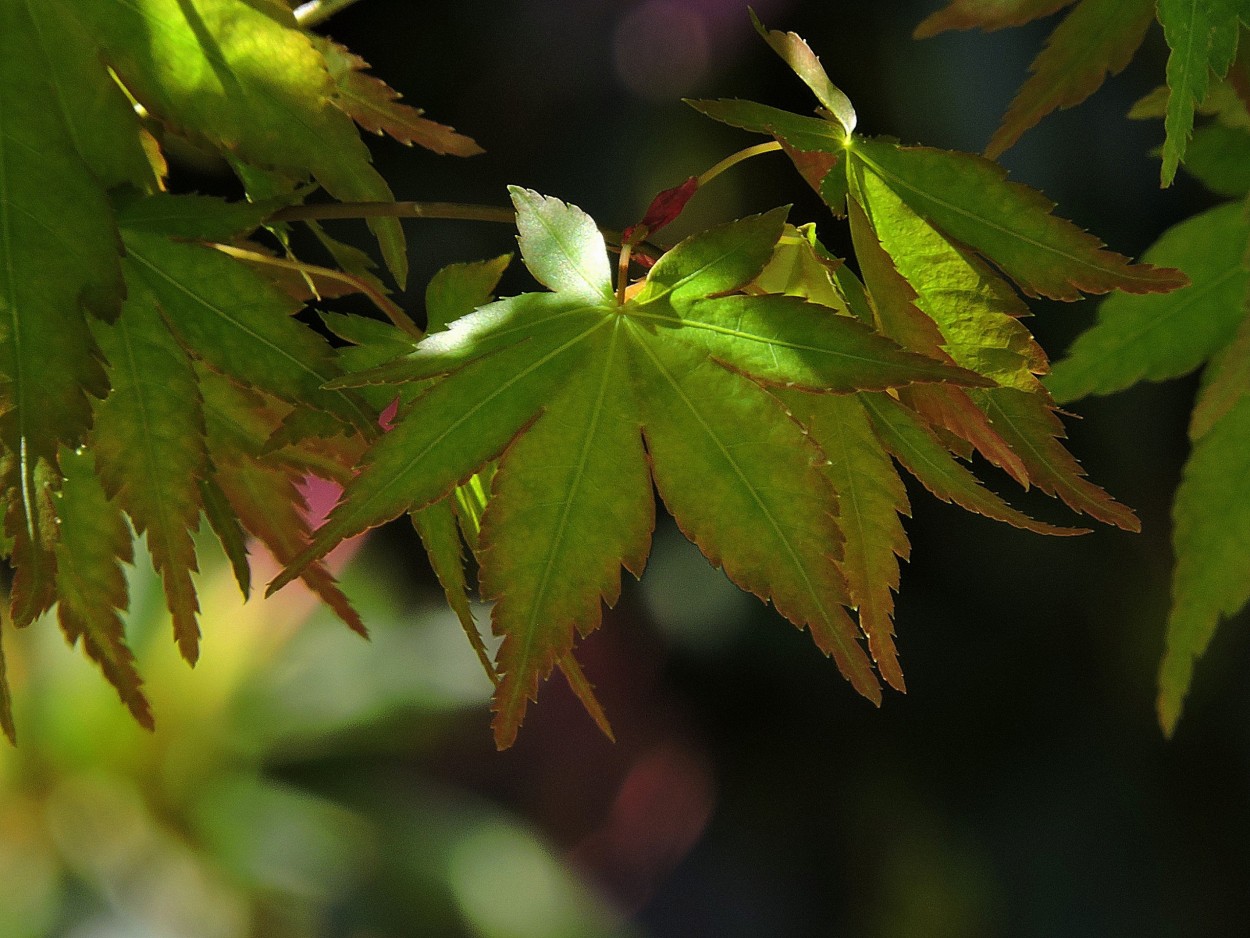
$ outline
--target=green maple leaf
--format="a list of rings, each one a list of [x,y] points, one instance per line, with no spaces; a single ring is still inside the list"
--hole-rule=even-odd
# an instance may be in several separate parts
[[[1184,157],[1193,127],[1195,105],[1206,97],[1213,74],[1217,79],[1225,76],[1236,54],[1240,19],[1250,20],[1250,9],[1244,9],[1238,0],[1158,0],[1157,14],[1170,50],[1166,71],[1169,94],[1165,122],[1166,137],[1164,145],[1161,178],[1163,185],[1170,185],[1180,162]]]
[[[1166,733],[1174,730],[1192,681],[1194,665],[1205,652],[1221,618],[1233,615],[1250,600],[1250,571],[1244,558],[1250,538],[1248,440],[1250,436],[1250,330],[1246,302],[1250,273],[1245,262],[1250,232],[1242,204],[1230,203],[1205,211],[1168,229],[1144,255],[1153,261],[1183,267],[1193,281],[1189,287],[1169,296],[1111,297],[1101,305],[1097,323],[1077,339],[1066,358],[1058,363],[1048,382],[1059,400],[1116,392],[1140,380],[1163,380],[1188,373],[1207,363],[1189,429],[1192,446],[1174,501],[1172,538],[1176,562],[1172,579],[1172,601],[1167,624],[1167,651],[1159,672],[1158,716]]]
[[[1158,19],[1170,50],[1166,68],[1167,87],[1160,96],[1166,132],[1162,153],[1161,183],[1168,187],[1186,153],[1193,130],[1195,108],[1204,101],[1216,80],[1224,78],[1236,56],[1240,23],[1250,23],[1250,6],[1239,0],[1081,0],[1049,37],[1045,47],[1030,67],[1031,76],[1017,95],[987,148],[987,155],[996,156],[1014,144],[1024,132],[1053,110],[1075,106],[1097,90],[1107,75],[1121,72],[1138,49],[1152,18]],[[948,29],[981,28],[987,30],[1019,25],[1056,10],[1070,3],[1043,0],[955,0],[948,7],[930,16],[917,27],[915,34],[920,39]]]
[[[578,209],[526,190],[513,189],[522,255],[535,278],[553,291],[497,300],[426,339],[396,365],[343,379],[339,383],[399,378],[434,381],[366,455],[362,469],[312,543],[270,587],[276,590],[341,539],[412,510],[436,503],[482,466],[499,457],[477,547],[483,596],[495,599],[493,627],[504,638],[495,661],[501,678],[494,700],[496,742],[509,745],[540,682],[558,664],[587,701],[590,692],[571,655],[575,639],[599,626],[602,604],[619,596],[621,566],[639,575],[647,557],[653,520],[652,481],[683,530],[733,581],[771,602],[794,623],[807,627],[861,693],[878,700],[879,688],[845,607],[852,603],[835,559],[840,550],[836,500],[821,472],[822,451],[761,384],[817,392],[881,389],[925,381],[990,384],[965,370],[904,351],[857,321],[793,296],[736,294],[763,269],[783,231],[784,211],[755,216],[694,236],[661,258],[633,298],[621,304],[614,294],[607,252],[594,222]]]

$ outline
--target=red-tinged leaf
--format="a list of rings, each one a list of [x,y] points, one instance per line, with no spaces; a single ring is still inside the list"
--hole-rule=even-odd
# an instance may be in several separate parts
[[[933,386],[917,386],[900,392],[901,397],[934,428],[947,431],[957,439],[965,441],[993,465],[1001,469],[1025,489],[1030,486],[1030,477],[1024,461],[998,432],[988,417],[964,389]]]
[[[263,442],[274,416],[265,410],[264,399],[202,368],[199,373],[204,399],[207,440],[215,480],[234,518],[252,535],[264,544],[279,562],[286,563],[308,543],[309,527],[302,510],[304,502],[296,483],[306,470],[299,462],[287,462],[288,451],[265,453]],[[301,573],[306,584],[356,633],[367,635],[363,621],[338,587],[333,576],[322,566],[316,563]]]
[[[856,114],[847,96],[830,81],[819,59],[803,39],[795,33],[766,29],[752,10],[752,20],[757,31],[773,49],[811,90],[822,104],[825,115],[837,123],[848,138],[853,132],[857,121]]]
[[[615,742],[615,736],[605,712],[594,693],[593,685],[589,682],[572,652],[559,659],[558,665],[570,688],[599,728],[610,741]]]
[[[1058,497],[1075,511],[1132,532],[1140,531],[1140,522],[1132,510],[1118,503],[1102,489],[1086,480],[1084,470],[1060,442],[1065,433],[1048,394],[1023,392],[1009,387],[986,391],[972,390],[967,392],[988,417],[996,433],[1004,439],[1021,459],[1032,483],[1044,492]]]
[[[200,481],[205,475],[204,421],[200,391],[191,360],[170,332],[151,294],[139,283],[135,283],[115,325],[96,324],[96,338],[109,361],[110,395],[97,406],[92,438],[99,476],[107,492],[130,515],[137,533],[145,535],[155,569],[161,576],[178,646],[185,658],[193,664],[198,656],[198,603],[191,573],[198,570],[192,532],[198,528],[201,505]]]
[[[572,651],[575,631],[584,637],[601,624],[603,602],[612,607],[620,595],[620,566],[640,577],[649,552],[654,506],[637,405],[631,394],[623,322],[619,321],[596,335],[589,351],[596,365],[572,376],[530,429],[506,450],[493,480],[490,505],[483,518],[479,548],[481,595],[495,601],[492,616],[494,632],[504,638],[496,657],[502,679],[492,703],[496,744],[502,749],[512,744],[529,701],[536,699],[538,686]]]
[[[1173,731],[1192,681],[1195,662],[1204,654],[1220,621],[1239,612],[1250,599],[1250,487],[1246,486],[1250,475],[1250,397],[1243,386],[1241,397],[1196,442],[1185,466],[1173,506],[1173,544],[1176,560],[1172,581],[1172,603],[1167,626],[1167,650],[1160,668],[1157,709],[1160,722],[1166,734]]]
[[[476,655],[493,684],[498,685],[499,679],[476,624],[468,599],[462,545],[451,497],[447,497],[424,508],[410,513],[411,521],[420,538],[450,606],[455,613]]]
[[[972,247],[1014,280],[1026,294],[1064,300],[1077,300],[1082,293],[1105,293],[1115,289],[1131,293],[1168,292],[1189,282],[1179,271],[1131,263],[1127,258],[1106,250],[1099,240],[1051,213],[1055,206],[1039,193],[1020,184],[1007,182],[1005,170],[982,157],[924,147],[906,147],[885,139],[857,138],[849,156],[858,172],[874,174],[918,215],[950,239]]]
[[[975,28],[991,31],[1006,27],[1018,26],[1052,13],[1070,4],[1074,0],[951,0],[948,6],[930,15],[915,28],[914,35],[916,39],[927,38],[948,30],[965,30]]]
[[[204,514],[217,537],[228,560],[244,601],[250,597],[251,573],[245,532],[215,477],[215,470],[211,466],[199,483]]]
[[[1060,527],[1037,521],[1011,507],[993,492],[983,486],[970,471],[954,458],[920,416],[886,394],[863,394],[860,399],[871,420],[873,428],[887,451],[934,496],[945,502],[953,502],[963,508],[1035,533],[1062,536],[1070,536],[1088,533],[1088,529]]]
[[[828,457],[824,472],[838,498],[838,525],[845,539],[839,566],[847,582],[850,598],[857,609],[860,628],[868,639],[869,650],[882,677],[900,693],[906,689],[894,642],[893,615],[893,593],[899,589],[899,558],[908,559],[909,546],[899,515],[911,515],[905,489],[887,453],[881,447],[859,400],[866,395],[805,394],[797,391],[781,391],[777,394]]]
[[[870,662],[857,640],[858,631],[843,607],[850,603],[845,582],[835,566],[842,541],[831,512],[828,483],[817,469],[822,455],[804,432],[757,386],[709,361],[692,347],[665,343],[635,327],[635,378],[645,423],[644,433],[657,488],[682,531],[738,585],[773,603],[790,622],[809,628],[820,649],[833,656],[841,671],[861,694],[879,705],[881,691]],[[781,461],[779,453],[793,454]]]
[[[698,177],[691,176],[680,184],[662,191],[655,196],[640,222],[625,229],[622,234],[622,242],[628,244],[635,244],[647,238],[673,222],[681,214],[689,200],[699,187]]]
[[[94,470],[93,458],[85,451],[62,450],[60,462],[65,481],[56,499],[58,517],[62,526],[62,536],[56,548],[57,560],[58,620],[71,646],[81,638],[85,652],[99,667],[139,724],[153,730],[153,719],[132,654],[125,641],[124,627],[118,613],[129,608],[129,594],[122,565],[133,561],[131,532],[120,510],[108,498]]]
[[[441,155],[472,156],[485,151],[471,138],[457,132],[452,128],[423,117],[422,111],[400,102],[401,95],[380,79],[363,73],[369,66],[367,62],[341,45],[320,37],[313,37],[315,45],[325,58],[337,92],[330,100],[365,129],[379,135],[384,133],[409,146],[416,144]]]
[[[29,460],[6,449],[0,450],[0,480],[7,491],[17,494],[5,506],[5,531],[12,539],[11,563],[14,571],[10,590],[10,614],[15,625],[23,628],[52,606],[56,598],[56,567],[55,550],[58,534],[53,498],[61,483],[60,469],[43,458]]]
[[[1030,76],[1016,96],[986,149],[986,156],[993,160],[1012,146],[1023,133],[1053,111],[1072,107],[1082,102],[1101,86],[1107,75],[1115,75],[1124,69],[1142,42],[1155,14],[1155,0],[1081,0],[1049,37],[1043,50],[1030,66]]]

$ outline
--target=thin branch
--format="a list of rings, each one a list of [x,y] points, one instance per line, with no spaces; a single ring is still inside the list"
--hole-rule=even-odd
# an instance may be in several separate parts
[[[756,156],[781,150],[782,146],[779,142],[771,141],[749,147],[739,151],[721,160],[698,177],[698,187],[701,188],[721,174],[739,163]]]
[[[223,253],[244,261],[296,271],[306,275],[322,277],[347,284],[364,294],[383,312],[394,325],[419,342],[425,335],[398,305],[363,279],[343,271],[311,264],[274,257],[264,254],[214,242],[212,247]]]
[[[298,24],[303,28],[310,28],[319,24],[335,14],[357,2],[357,0],[309,0],[295,9],[294,16]]]

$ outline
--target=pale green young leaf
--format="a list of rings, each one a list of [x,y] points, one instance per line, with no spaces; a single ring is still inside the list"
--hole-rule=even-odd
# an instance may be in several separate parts
[[[766,265],[753,280],[753,286],[765,293],[798,296],[846,315],[853,315],[849,302],[836,278],[843,263],[826,252],[817,240],[815,226],[811,223],[798,227],[787,224]],[[864,322],[871,324],[870,311]]]
[[[1050,14],[1070,4],[1074,0],[952,0],[947,6],[931,14],[915,28],[914,34],[916,38],[926,38],[948,30],[962,30],[978,28],[988,31],[1020,25]]]
[[[110,394],[97,405],[92,440],[99,477],[107,492],[130,517],[137,533],[146,535],[148,551],[162,580],[177,642],[184,657],[192,663],[198,658],[198,602],[191,574],[198,569],[193,533],[198,528],[201,505],[200,481],[206,472],[205,428],[200,391],[192,363],[158,311],[154,296],[136,281],[115,324],[96,323],[95,334],[109,365]]]
[[[132,533],[117,505],[110,501],[95,473],[93,459],[86,450],[62,451],[59,463],[65,480],[56,496],[57,514],[63,532],[56,548],[57,560],[58,620],[71,646],[81,639],[84,651],[99,667],[139,724],[152,730],[153,718],[132,653],[125,641],[124,627],[119,614],[129,607],[129,593],[122,565],[133,562]]]
[[[640,577],[649,552],[654,506],[646,454],[643,450],[638,407],[631,392],[625,323],[619,319],[592,336],[585,367],[572,374],[532,427],[505,452],[492,483],[492,498],[483,518],[479,549],[482,597],[495,600],[492,616],[494,631],[504,639],[497,654],[502,680],[492,705],[496,743],[502,748],[512,744],[529,700],[536,699],[539,683],[572,652],[575,633],[584,637],[600,625],[602,604],[614,605],[619,596],[621,565]]]
[[[909,348],[940,356],[947,355],[957,364],[993,379],[999,385],[1033,391],[1038,385],[1036,375],[1047,370],[1046,356],[1020,319],[1030,313],[1013,289],[973,254],[948,238],[914,210],[877,175],[856,164],[852,173],[851,231],[867,287],[886,326],[882,330]]]
[[[1194,664],[1206,650],[1220,620],[1236,613],[1250,600],[1250,496],[1246,482],[1250,475],[1250,399],[1244,389],[1241,398],[1224,412],[1197,441],[1184,468],[1173,506],[1173,543],[1176,559],[1172,583],[1172,606],[1167,627],[1167,649],[1159,674],[1158,716],[1165,731],[1170,734],[1176,723],[1192,680]]]
[[[526,266],[537,281],[554,292],[592,304],[609,303],[613,300],[612,270],[604,241],[593,219],[578,207],[524,188],[511,186],[509,191],[516,210],[521,254]]]
[[[1057,363],[1046,383],[1058,400],[1069,401],[1090,394],[1110,394],[1144,379],[1165,380],[1194,370],[1230,338],[1245,315],[1246,292],[1250,273],[1243,262],[1250,239],[1250,225],[1242,206],[1230,202],[1184,220],[1163,234],[1143,256],[1152,263],[1178,267],[1189,274],[1191,285],[1172,294],[1153,296],[1112,296],[1099,305],[1097,324],[1079,336],[1065,358]]]
[[[1030,76],[1017,94],[986,148],[986,155],[994,159],[1014,145],[1023,133],[1053,111],[1072,107],[1082,102],[1098,89],[1108,75],[1116,75],[1125,68],[1141,44],[1155,16],[1155,0],[1081,0],[1049,37],[1044,48],[1030,66]]]
[[[1165,187],[1171,184],[1178,166],[1183,159],[1192,133],[1195,105],[1206,97],[1213,73],[1217,79],[1224,77],[1235,56],[1239,26],[1237,9],[1230,0],[1158,0],[1157,15],[1170,50],[1166,70],[1169,92],[1165,121],[1166,138],[1164,143],[1161,182]]]
[[[894,688],[904,693],[905,683],[894,642],[893,595],[899,589],[899,558],[906,560],[911,552],[899,515],[911,515],[905,487],[869,423],[861,399],[867,395],[815,395],[791,390],[775,391],[793,415],[807,430],[827,457],[823,470],[837,497],[839,527],[845,539],[839,566],[846,580],[852,605],[857,609],[859,624],[868,641],[869,651],[882,677]]]
[[[803,39],[794,33],[767,29],[752,10],[751,15],[756,30],[772,48],[813,92],[825,110],[841,127],[845,136],[849,137],[855,129],[857,118],[854,109],[846,95],[831,82],[819,59]]]

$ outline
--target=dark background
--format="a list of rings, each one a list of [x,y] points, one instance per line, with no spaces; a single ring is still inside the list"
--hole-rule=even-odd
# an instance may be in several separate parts
[[[411,754],[395,753],[364,768],[394,781],[400,800],[409,770],[523,814],[650,936],[1219,936],[1250,933],[1250,687],[1242,675],[1250,650],[1244,615],[1219,630],[1174,740],[1164,741],[1153,719],[1153,680],[1162,649],[1170,563],[1168,504],[1185,454],[1184,427],[1194,385],[1185,380],[1076,404],[1070,443],[1094,479],[1141,514],[1143,535],[1101,529],[1079,540],[1045,539],[962,513],[913,488],[912,563],[905,565],[896,625],[910,691],[875,710],[853,693],[807,637],[725,583],[662,521],[650,570],[582,647],[584,664],[616,725],[617,744],[602,739],[557,679],[546,686],[513,751],[494,753],[485,710],[471,712]],[[378,140],[374,158],[399,197],[506,204],[506,184],[525,185],[580,205],[610,228],[637,221],[652,195],[759,139],[709,122],[679,102],[684,97],[746,97],[806,113],[813,105],[806,90],[756,36],[740,0],[534,0],[456,4],[364,0],[322,28],[361,55],[412,103],[479,140],[487,155],[460,161]],[[754,7],[768,25],[802,33],[858,109],[860,131],[979,152],[1055,20],[993,34],[950,34],[918,43],[909,33],[939,2],[758,1]],[[1127,107],[1161,80],[1165,51],[1157,26],[1131,68],[1079,108],[1048,118],[1002,159],[1015,179],[1042,189],[1071,218],[1123,253],[1137,255],[1167,226],[1213,201],[1184,177],[1168,192],[1158,189],[1159,122],[1127,122]],[[744,164],[699,194],[689,211],[691,228],[793,201],[792,222],[817,221],[826,244],[838,248],[845,237],[780,155]],[[507,228],[463,223],[410,222],[413,281],[404,302],[419,309],[422,284],[444,263],[491,257],[514,246]],[[1031,325],[1054,359],[1095,315],[1092,301],[1075,305],[1035,303]],[[421,589],[433,589],[409,539],[394,532],[374,542],[365,562]],[[1017,504],[1051,521],[1066,522],[1061,504],[1021,495],[987,469],[982,475]],[[304,769],[312,785],[363,767],[356,763]],[[424,935],[419,925],[400,926],[379,912],[378,928]],[[503,292],[530,288],[513,273]]]

